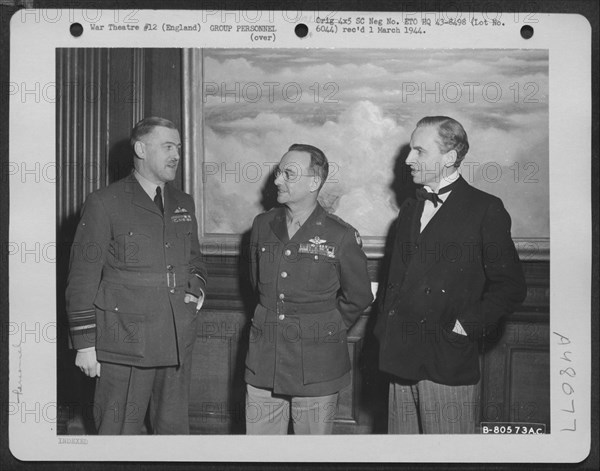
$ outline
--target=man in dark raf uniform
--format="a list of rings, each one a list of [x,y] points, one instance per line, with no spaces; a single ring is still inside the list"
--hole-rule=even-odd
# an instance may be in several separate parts
[[[66,298],[72,345],[77,350],[76,365],[88,376],[97,378],[94,402],[94,416],[100,434],[140,434],[147,411],[152,432],[158,434],[189,434],[188,409],[192,350],[196,336],[196,321],[204,296],[206,273],[200,254],[194,203],[192,197],[167,184],[175,178],[180,156],[180,135],[174,124],[166,119],[151,117],[138,122],[131,134],[135,171],[127,177],[89,195],[84,206],[72,249]]]
[[[246,412],[247,434],[287,434],[290,417],[295,434],[328,434],[332,432],[337,405],[338,392],[350,383],[350,363],[347,341],[347,331],[373,299],[367,269],[367,260],[357,231],[337,217],[327,213],[317,202],[317,196],[328,176],[328,162],[322,151],[310,145],[294,144],[282,158],[275,172],[279,203],[284,205],[257,216],[254,221],[251,236],[251,282],[258,292],[259,300],[252,320],[245,378],[247,383]]]
[[[380,345],[379,368],[390,375],[388,433],[474,433],[479,415],[479,387],[480,377],[478,344],[487,331],[497,330],[500,319],[513,311],[526,295],[524,275],[511,236],[511,220],[500,199],[470,186],[457,171],[469,148],[467,136],[461,124],[452,118],[437,116],[424,118],[418,122],[410,141],[411,150],[407,159],[414,182],[424,186],[417,190],[416,198],[408,198],[400,209],[387,282],[379,304],[379,316],[375,329]]]

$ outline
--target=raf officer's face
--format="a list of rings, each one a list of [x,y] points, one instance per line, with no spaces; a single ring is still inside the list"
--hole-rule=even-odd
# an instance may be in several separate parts
[[[318,190],[319,180],[310,168],[310,153],[299,151],[290,151],[283,156],[275,173],[275,184],[278,190],[277,201],[282,204],[292,205],[309,201],[313,197],[312,193]]]
[[[136,143],[135,148],[136,153],[140,160],[139,161],[138,171],[147,179],[157,184],[168,182],[175,179],[177,169],[180,158],[181,142],[178,130],[157,126],[148,134],[144,136]]]
[[[412,178],[415,183],[428,186],[436,191],[443,176],[451,174],[455,170],[453,166],[456,159],[456,151],[452,150],[444,153],[440,151],[440,140],[436,126],[423,126],[416,129],[412,134],[410,144],[411,150],[405,163],[410,166]]]

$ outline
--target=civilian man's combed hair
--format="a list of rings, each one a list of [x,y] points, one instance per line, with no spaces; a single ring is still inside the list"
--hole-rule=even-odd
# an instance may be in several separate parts
[[[174,123],[169,120],[163,118],[157,117],[148,117],[141,120],[136,124],[131,133],[130,142],[131,147],[133,148],[136,142],[141,140],[142,137],[152,132],[155,127],[163,127],[178,130]]]
[[[327,179],[329,170],[329,166],[327,158],[321,150],[314,146],[306,144],[292,144],[288,150],[289,151],[300,151],[309,153],[311,160],[310,167],[315,173],[315,174],[321,178],[319,189],[322,187]]]
[[[440,140],[440,151],[445,153],[455,149],[457,156],[454,166],[458,168],[468,151],[469,145],[466,132],[461,124],[452,118],[444,116],[429,116],[421,119],[417,124],[417,128],[425,126],[436,126]]]

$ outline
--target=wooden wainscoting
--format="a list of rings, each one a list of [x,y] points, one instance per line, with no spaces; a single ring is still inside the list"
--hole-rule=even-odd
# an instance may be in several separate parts
[[[546,426],[546,432],[550,433],[550,372],[549,341],[550,337],[549,316],[549,264],[545,262],[524,264],[528,287],[528,296],[520,309],[507,318],[498,341],[486,345],[483,361],[483,375],[481,413],[482,422],[537,423]]]

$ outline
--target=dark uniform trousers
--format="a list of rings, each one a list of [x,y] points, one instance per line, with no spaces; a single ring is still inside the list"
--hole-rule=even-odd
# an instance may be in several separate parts
[[[191,197],[167,184],[165,190],[164,215],[134,177],[130,176],[92,194],[87,198],[72,248],[66,298],[72,346],[76,349],[94,347],[102,369],[95,390],[94,415],[100,434],[140,434],[148,409],[151,432],[189,434],[188,411],[192,350],[196,335],[197,317],[196,304],[183,302],[186,292],[198,297],[205,287],[206,271],[200,252],[194,203]]]
[[[289,418],[293,423],[295,433],[331,434],[337,403],[338,392],[350,383],[350,362],[347,341],[347,331],[371,302],[372,296],[366,258],[357,232],[350,226],[318,205],[313,212],[290,240],[288,235],[284,208],[277,208],[257,216],[254,221],[251,236],[251,282],[258,292],[259,300],[252,320],[245,378],[247,383],[246,422],[248,434],[287,433]]]
[[[94,419],[99,435],[133,435],[142,433],[147,410],[150,430],[153,434],[189,434],[189,416],[187,406],[189,402],[189,389],[191,374],[192,346],[188,346],[181,366],[147,367],[140,367],[103,362],[101,366],[101,376],[97,380],[94,401]]]

